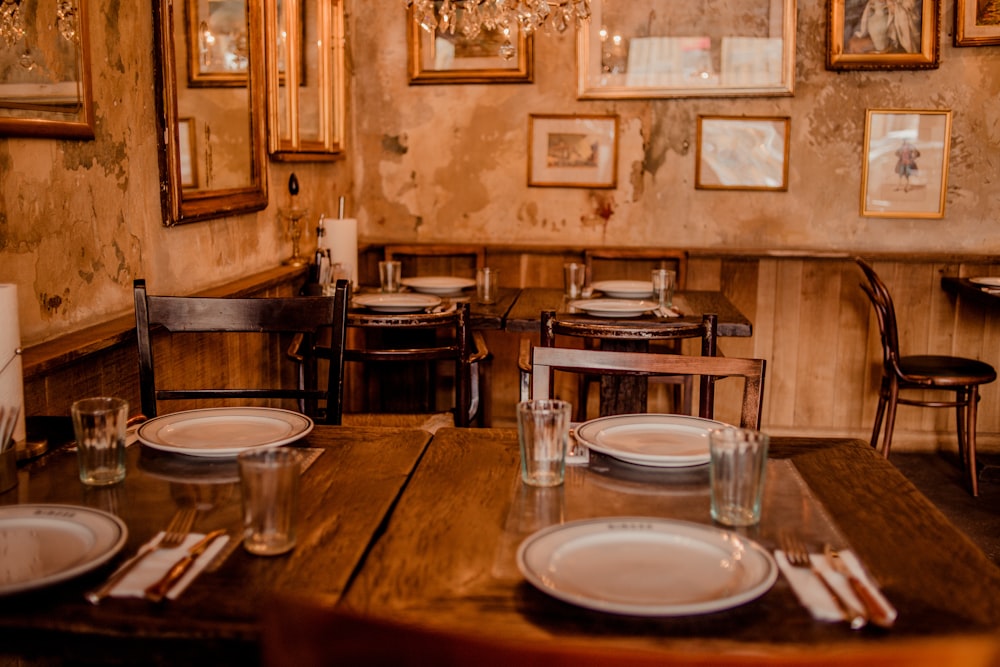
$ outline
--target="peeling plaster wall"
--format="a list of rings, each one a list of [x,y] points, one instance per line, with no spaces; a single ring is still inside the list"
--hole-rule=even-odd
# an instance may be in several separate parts
[[[278,223],[278,209],[289,205],[286,183],[293,170],[301,183],[298,205],[310,210],[303,251],[314,241],[311,230],[320,212],[335,213],[337,197],[350,188],[350,170],[344,163],[272,164],[269,170],[271,206],[258,213],[169,228],[162,226],[155,114],[152,3],[132,3],[119,0],[101,0],[88,4],[97,138],[87,141],[0,137],[0,282],[18,284],[21,342],[31,344],[132,311],[132,279],[146,277],[152,292],[189,293],[274,267],[291,254],[291,245]]]
[[[534,84],[407,86],[404,15],[393,1],[364,4],[365,22],[356,22],[353,44],[357,105],[356,175],[362,234],[379,240],[596,245],[665,245],[685,247],[994,254],[1000,248],[1000,47],[952,48],[953,1],[943,0],[940,70],[834,73],[825,69],[826,2],[799,0],[794,97],[764,98],[577,101],[574,36],[545,33],[535,38],[536,70]],[[940,220],[868,218],[859,215],[865,109],[951,109],[954,115],[945,218]],[[694,189],[696,122],[701,114],[783,116],[791,117],[789,192],[702,191]],[[527,188],[526,147],[529,113],[619,114],[621,118],[617,189]]]

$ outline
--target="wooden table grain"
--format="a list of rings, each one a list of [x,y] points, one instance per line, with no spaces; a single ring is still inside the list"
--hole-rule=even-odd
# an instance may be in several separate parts
[[[0,496],[0,504],[47,503],[82,505],[110,511],[123,518],[129,529],[128,543],[120,555],[105,567],[65,583],[4,598],[0,611],[0,654],[30,660],[66,659],[88,653],[99,663],[152,664],[254,664],[258,659],[258,613],[274,590],[308,593],[332,602],[337,601],[427,446],[431,434],[420,430],[318,426],[296,445],[323,451],[302,476],[297,547],[286,556],[256,557],[237,547],[215,572],[203,572],[177,600],[155,605],[144,600],[111,598],[94,607],[84,600],[83,593],[102,582],[114,566],[164,527],[179,505],[197,501],[199,510],[194,529],[197,533],[225,527],[233,536],[241,530],[239,475],[234,460],[188,462],[135,445],[129,448],[127,479],[121,484],[101,489],[84,487],[78,480],[75,451],[58,450],[21,470],[19,486]]]
[[[853,632],[846,625],[815,622],[798,602],[783,576],[763,597],[742,606],[706,615],[672,618],[638,618],[591,611],[554,600],[523,581],[513,560],[519,531],[547,512],[552,522],[590,516],[663,516],[711,523],[708,514],[707,473],[650,471],[628,466],[611,475],[612,462],[597,456],[588,467],[570,467],[565,486],[548,498],[557,508],[542,508],[538,494],[526,503],[519,477],[517,437],[513,430],[439,430],[398,504],[386,529],[341,601],[344,609],[497,637],[567,641],[673,651],[776,652],[804,645],[842,647],[928,636],[944,636],[1000,630],[1000,570],[896,470],[862,441],[841,439],[773,438],[769,466],[791,466],[807,487],[807,492],[834,524],[830,528],[861,558],[900,614],[891,632],[873,628]],[[745,530],[748,536],[773,549],[776,530],[797,529],[800,522],[815,521],[805,504],[785,501],[767,509],[760,528]]]

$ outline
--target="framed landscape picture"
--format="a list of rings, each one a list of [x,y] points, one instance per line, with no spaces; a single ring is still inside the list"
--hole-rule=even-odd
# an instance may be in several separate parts
[[[697,131],[695,189],[744,190],[767,190],[784,191],[788,189],[788,166],[790,119],[786,117],[749,117],[699,116]]]
[[[977,46],[1000,45],[1000,0],[956,0],[955,9],[955,19],[954,42],[955,46]]]
[[[532,114],[529,119],[528,186],[548,187],[615,188],[617,183],[618,115],[552,115]]]
[[[926,69],[939,67],[940,17],[940,0],[828,0],[827,68],[833,70],[893,69]]]
[[[880,110],[868,109],[866,120],[861,200],[861,215],[873,217],[914,218],[942,218],[944,213],[950,145],[951,111],[929,110]]]

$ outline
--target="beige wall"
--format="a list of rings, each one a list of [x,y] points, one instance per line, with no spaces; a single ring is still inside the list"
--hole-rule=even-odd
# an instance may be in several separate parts
[[[353,70],[348,161],[333,164],[271,165],[271,207],[260,213],[164,229],[159,202],[150,3],[90,3],[97,125],[95,141],[0,138],[0,281],[19,284],[22,337],[26,343],[40,341],[130,310],[130,280],[146,276],[154,291],[193,291],[271,267],[291,252],[276,220],[277,208],[286,204],[288,174],[294,170],[302,183],[301,200],[316,214],[335,211],[337,197],[345,193],[366,237],[376,239],[499,243],[669,245],[690,247],[1000,254],[1000,192],[995,185],[1000,153],[1000,47],[952,48],[953,3],[945,0],[940,70],[834,74],[824,69],[825,1],[803,0],[799,8],[795,97],[634,101],[576,101],[574,41],[572,35],[538,37],[535,84],[407,86],[404,15],[400,0],[349,1],[349,63]],[[948,198],[944,220],[875,219],[857,215],[865,108],[932,108],[954,110]],[[698,114],[788,115],[791,119],[790,187],[787,193],[696,192],[693,185],[695,127]],[[525,165],[528,113],[617,113],[622,117],[618,187],[614,190],[527,188]]]

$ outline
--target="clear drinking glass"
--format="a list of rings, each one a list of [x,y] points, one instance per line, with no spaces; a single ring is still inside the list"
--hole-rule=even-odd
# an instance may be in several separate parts
[[[116,484],[126,477],[126,428],[129,406],[126,400],[114,397],[92,397],[79,400],[72,404],[71,413],[77,445],[80,480],[85,484],[97,486]]]
[[[499,270],[486,267],[477,270],[476,280],[477,296],[478,302],[484,304],[492,304],[496,302],[498,296],[499,284]]]
[[[244,530],[244,548],[254,555],[278,555],[291,550],[296,544],[296,527],[298,508],[299,481],[301,470],[300,457],[295,451],[283,448],[246,451],[238,457],[242,495]]]
[[[401,263],[398,261],[380,261],[378,264],[380,280],[381,292],[399,292],[401,288]]]
[[[711,514],[715,521],[728,526],[749,526],[759,523],[765,482],[767,454],[769,441],[768,435],[754,430],[729,427],[709,431],[710,464]]]
[[[668,269],[653,269],[651,273],[651,277],[654,293],[658,300],[660,308],[671,308],[676,279],[676,272]]]
[[[586,281],[586,265],[572,262],[564,264],[564,292],[567,297],[575,299],[581,297]]]
[[[567,401],[548,399],[523,401],[518,404],[517,418],[521,460],[522,479],[524,483],[534,486],[557,486],[562,484],[564,480],[567,448],[569,434],[571,405]]]

